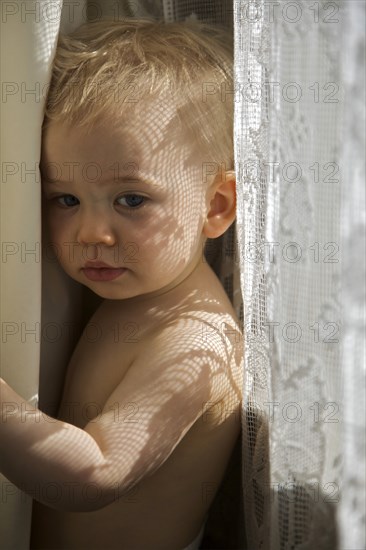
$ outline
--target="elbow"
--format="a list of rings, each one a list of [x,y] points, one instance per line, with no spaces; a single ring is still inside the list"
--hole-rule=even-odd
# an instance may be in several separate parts
[[[52,487],[48,487],[37,499],[36,495],[32,494],[33,498],[40,501],[44,505],[61,512],[76,512],[85,513],[99,510],[109,505],[119,498],[118,493],[118,489],[106,488],[94,482],[84,482],[82,483],[70,482],[62,484],[62,488],[53,482]]]
[[[137,480],[132,478],[127,472],[121,472],[121,468],[117,468],[114,464],[106,460],[102,460],[96,465],[74,472],[69,469],[63,472],[59,471],[58,479],[53,476],[53,482],[41,482],[42,490],[34,494],[34,490],[28,493],[33,497],[44,505],[62,512],[76,512],[85,513],[99,510],[111,504],[122,497],[136,484]]]
[[[102,509],[116,501],[125,495],[132,487],[134,483],[123,482],[123,480],[113,480],[113,476],[110,475],[110,470],[96,470],[93,475],[89,477],[73,484],[73,491],[69,486],[69,493],[62,500],[61,506],[63,511],[68,512],[93,512]]]
[[[123,483],[112,483],[106,471],[104,476],[100,472],[96,472],[91,476],[85,477],[68,481],[47,483],[43,484],[43,490],[37,495],[32,491],[31,496],[42,503],[44,505],[61,512],[76,512],[85,513],[100,510],[122,497],[129,488],[125,488]]]
[[[71,499],[69,498],[63,501],[61,506],[63,512],[74,512],[85,513],[97,511],[105,507],[114,502],[116,498],[110,491],[106,491],[94,484],[85,483],[82,487],[81,491]]]

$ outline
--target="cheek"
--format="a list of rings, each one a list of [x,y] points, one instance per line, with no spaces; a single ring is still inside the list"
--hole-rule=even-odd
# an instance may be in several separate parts
[[[205,196],[202,190],[193,192],[191,188],[190,192],[175,194],[171,200],[163,204],[151,211],[149,215],[142,224],[141,229],[140,239],[143,238],[145,244],[160,247],[162,252],[165,247],[174,248],[180,247],[181,250],[187,250],[200,235],[204,221],[205,201]]]
[[[67,230],[68,226],[60,219],[56,212],[53,211],[53,209],[49,209],[46,213],[44,218],[48,229],[48,233],[51,240],[53,242],[59,243],[67,241],[66,234],[67,236]]]
[[[50,215],[48,215],[47,218],[49,233],[52,239],[57,240],[58,240],[62,232],[62,228],[63,226],[59,223],[58,222],[57,218]]]
[[[153,208],[142,218],[136,222],[133,227],[127,227],[126,230],[130,237],[134,237],[145,249],[152,246],[154,247],[166,244],[179,228],[181,224],[178,218],[173,212],[173,208],[167,208],[163,205],[160,205]]]
[[[204,205],[205,203],[203,195],[197,192],[193,194],[193,192],[186,195],[179,206],[175,220],[176,224],[176,235],[182,243],[185,249],[190,248],[195,245],[196,241],[200,236],[204,220]]]

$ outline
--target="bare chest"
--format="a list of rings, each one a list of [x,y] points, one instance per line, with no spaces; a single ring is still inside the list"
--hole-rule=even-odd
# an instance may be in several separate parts
[[[96,312],[86,326],[75,350],[68,366],[59,414],[60,418],[82,428],[101,414],[105,403],[113,391],[123,379],[129,368],[142,346],[149,324],[140,320],[137,315],[115,314],[105,308]],[[132,421],[136,412],[133,403],[116,403],[116,414],[119,418],[123,416]]]

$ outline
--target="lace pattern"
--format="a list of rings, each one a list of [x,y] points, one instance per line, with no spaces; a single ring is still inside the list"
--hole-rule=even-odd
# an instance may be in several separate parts
[[[349,495],[343,480],[343,439],[349,440],[349,447],[360,457],[362,445],[355,447],[354,426],[344,426],[348,402],[344,399],[343,386],[346,379],[350,401],[355,394],[349,379],[348,358],[341,354],[341,332],[347,317],[342,294],[352,288],[361,299],[363,266],[352,265],[358,275],[359,285],[355,291],[341,264],[341,248],[348,220],[339,221],[347,175],[354,186],[346,201],[362,199],[362,191],[357,187],[362,168],[350,169],[348,155],[353,145],[360,153],[362,145],[362,131],[352,133],[348,123],[349,114],[356,112],[351,93],[362,97],[350,70],[351,86],[344,86],[342,71],[347,65],[347,56],[353,57],[346,44],[350,22],[362,18],[364,7],[361,2],[322,2],[309,6],[308,2],[278,3],[278,15],[268,13],[268,2],[258,1],[237,3],[235,12],[236,76],[238,91],[235,134],[241,230],[238,235],[241,254],[241,277],[244,299],[245,354],[247,373],[243,427],[243,466],[246,524],[249,548],[336,548],[339,542],[337,519],[342,495]],[[349,485],[358,504],[354,528],[359,535],[364,517],[359,506],[362,502],[361,491],[356,495],[354,474]],[[362,66],[362,35],[359,31],[352,47],[358,51],[358,67]],[[359,309],[354,308],[358,320],[350,328],[349,343],[353,329],[361,330],[362,316]],[[351,416],[365,404],[359,391],[359,398]],[[365,374],[353,367],[354,379],[361,381]],[[361,225],[355,225],[352,236],[361,236]],[[364,487],[364,478],[358,477],[359,487]],[[352,537],[343,531],[343,542]],[[360,221],[362,210],[357,206]]]

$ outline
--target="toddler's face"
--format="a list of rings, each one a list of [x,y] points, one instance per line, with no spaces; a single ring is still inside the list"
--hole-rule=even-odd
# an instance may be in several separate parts
[[[190,273],[202,256],[202,230],[205,219],[207,186],[203,182],[202,158],[179,130],[174,109],[167,113],[167,107],[156,103],[153,109],[143,109],[133,116],[125,117],[116,125],[97,125],[88,135],[84,129],[53,122],[44,134],[42,153],[42,181],[45,200],[45,212],[52,242],[62,267],[72,278],[88,287],[103,298],[124,299],[147,294],[158,294],[174,286],[183,278]]]

